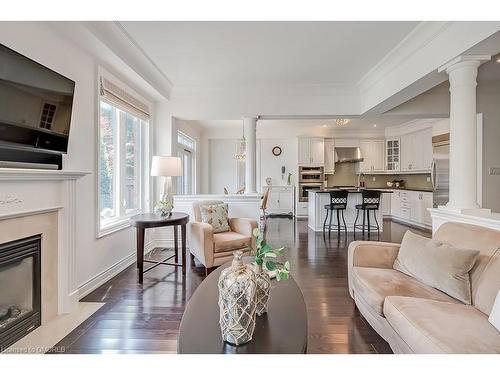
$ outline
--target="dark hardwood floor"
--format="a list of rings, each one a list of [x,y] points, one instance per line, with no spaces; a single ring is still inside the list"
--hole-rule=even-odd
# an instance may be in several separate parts
[[[200,267],[188,268],[184,283],[180,269],[159,266],[145,275],[142,287],[136,281],[136,268],[134,264],[84,298],[82,301],[106,303],[102,308],[68,335],[55,346],[65,346],[65,353],[175,353],[178,330],[185,306],[193,292],[204,278],[204,269]],[[291,263],[291,272],[301,289],[306,302],[308,314],[308,353],[391,353],[390,347],[368,324],[354,306],[347,289],[347,246],[353,240],[352,236],[337,238],[336,232],[332,232],[331,237],[313,232],[307,228],[307,221],[284,218],[268,218],[267,223],[267,240],[273,246],[286,246],[286,255]],[[400,242],[408,227],[391,221],[384,221],[384,229],[380,241]],[[152,255],[159,258],[164,257],[167,250],[156,249]],[[415,229],[410,229],[420,234],[431,235]],[[377,240],[376,233],[370,239]],[[207,324],[218,324],[218,322],[207,322]]]

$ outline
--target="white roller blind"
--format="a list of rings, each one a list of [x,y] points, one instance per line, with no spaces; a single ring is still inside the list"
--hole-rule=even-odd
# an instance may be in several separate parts
[[[148,120],[150,116],[149,108],[148,105],[139,100],[134,96],[130,94],[104,77],[100,76],[100,94],[102,99],[117,107],[122,109],[127,112],[146,120]]]

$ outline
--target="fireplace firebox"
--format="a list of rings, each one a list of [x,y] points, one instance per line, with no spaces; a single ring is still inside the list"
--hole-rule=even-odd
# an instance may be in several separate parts
[[[41,325],[41,235],[37,235],[0,244],[0,352],[4,350],[34,329]]]

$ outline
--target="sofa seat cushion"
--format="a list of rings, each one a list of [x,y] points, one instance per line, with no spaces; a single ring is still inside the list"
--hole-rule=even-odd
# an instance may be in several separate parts
[[[386,298],[384,305],[384,315],[389,323],[408,346],[416,353],[500,353],[500,334],[488,321],[488,316],[474,307],[469,305],[429,300],[418,298],[391,296]]]
[[[213,237],[214,241],[214,252],[225,252],[233,250],[236,250],[252,246],[250,245],[252,240],[250,236],[246,236],[236,232],[227,231],[229,232],[214,233]]]
[[[440,291],[424,284],[413,278],[393,269],[374,268],[364,267],[353,267],[353,280],[355,296],[362,298],[373,310],[381,316],[383,316],[383,307],[384,301],[387,296],[403,296],[423,298],[440,301],[459,303],[460,302]]]

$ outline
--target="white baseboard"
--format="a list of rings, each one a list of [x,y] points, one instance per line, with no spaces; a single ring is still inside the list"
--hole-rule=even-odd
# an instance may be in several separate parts
[[[103,271],[90,279],[78,287],[78,295],[80,299],[84,297],[115,276],[136,261],[136,251],[130,254],[124,258]]]
[[[145,244],[145,254],[149,253],[149,252],[155,248],[171,248],[175,245],[173,239],[154,239]]]
[[[389,220],[402,224],[417,228],[419,229],[432,230],[432,226],[423,223],[419,223],[414,221],[394,216],[388,215],[383,215],[383,219],[388,220]]]
[[[114,264],[82,284],[78,288],[78,299],[81,299],[118,274],[136,261],[136,253],[135,251]],[[173,239],[156,239],[150,241],[144,246],[145,250],[145,255],[155,248],[162,247],[173,247]]]

